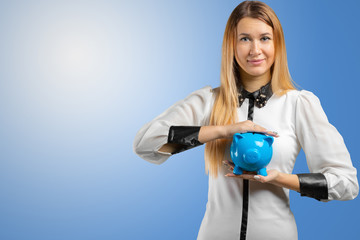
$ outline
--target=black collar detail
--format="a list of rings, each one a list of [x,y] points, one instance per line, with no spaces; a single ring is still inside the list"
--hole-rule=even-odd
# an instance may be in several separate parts
[[[269,98],[270,99],[273,94],[271,87],[271,82],[268,83],[260,88],[260,89],[256,91],[251,93],[246,90],[241,86],[240,87],[238,95],[239,99],[239,107],[241,106],[245,99],[246,98],[253,99],[257,107],[260,108],[266,105],[266,104]]]

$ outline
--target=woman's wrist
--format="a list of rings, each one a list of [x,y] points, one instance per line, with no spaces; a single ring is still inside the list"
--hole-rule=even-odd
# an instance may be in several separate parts
[[[198,139],[201,143],[205,143],[211,141],[222,138],[224,138],[226,133],[226,130],[224,126],[202,126],[200,129]]]
[[[284,178],[284,176],[282,172],[277,171],[277,173],[275,177],[271,180],[268,182],[274,185],[279,186],[285,181]]]
[[[228,138],[228,125],[220,125],[219,127],[218,125],[218,130],[219,138]]]
[[[293,174],[289,174],[281,172],[278,171],[278,173],[275,178],[268,182],[276,186],[288,188],[289,189],[294,190],[299,192],[300,190],[299,180],[297,175]]]
[[[232,138],[232,136],[236,133],[232,132],[232,125],[223,125],[218,127],[220,127],[221,138]]]

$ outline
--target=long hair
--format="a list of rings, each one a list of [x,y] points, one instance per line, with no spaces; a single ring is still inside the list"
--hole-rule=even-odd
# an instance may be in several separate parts
[[[259,19],[272,27],[274,35],[275,57],[274,62],[270,69],[271,73],[271,86],[274,94],[280,96],[284,94],[289,90],[296,89],[291,78],[288,68],[286,50],[284,36],[280,22],[275,13],[269,6],[262,2],[256,1],[244,1],[235,8],[231,14],[227,22],[223,39],[222,50],[221,70],[220,75],[220,87],[215,91],[216,97],[210,119],[210,125],[226,125],[236,123],[238,120],[237,114],[238,100],[238,90],[240,77],[239,72],[239,67],[235,59],[236,33],[236,28],[239,21],[243,18],[247,17]],[[231,143],[231,139],[218,139],[213,141],[208,142],[205,147],[205,172],[216,178],[223,159],[226,146]]]

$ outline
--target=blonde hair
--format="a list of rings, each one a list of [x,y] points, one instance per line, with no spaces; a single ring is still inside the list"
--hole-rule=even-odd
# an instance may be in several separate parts
[[[240,80],[239,71],[239,67],[235,59],[236,29],[238,23],[241,19],[246,17],[257,18],[272,27],[274,35],[275,56],[274,63],[270,69],[272,77],[271,82],[272,91],[279,96],[283,95],[289,90],[296,89],[290,75],[288,68],[286,50],[284,36],[280,22],[275,13],[269,6],[264,3],[257,1],[244,1],[235,8],[228,19],[225,30],[222,47],[222,54],[220,80],[221,82],[219,89],[215,91],[216,97],[210,119],[210,125],[226,125],[236,123],[238,120],[237,114],[238,100],[238,84]],[[208,142],[205,147],[205,172],[216,178],[224,156],[226,146],[231,143],[231,139],[219,139]]]

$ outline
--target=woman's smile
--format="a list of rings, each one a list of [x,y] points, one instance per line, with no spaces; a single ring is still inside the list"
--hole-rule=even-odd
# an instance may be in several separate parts
[[[257,60],[248,60],[249,63],[256,66],[259,65],[264,62],[264,59],[259,59]]]

